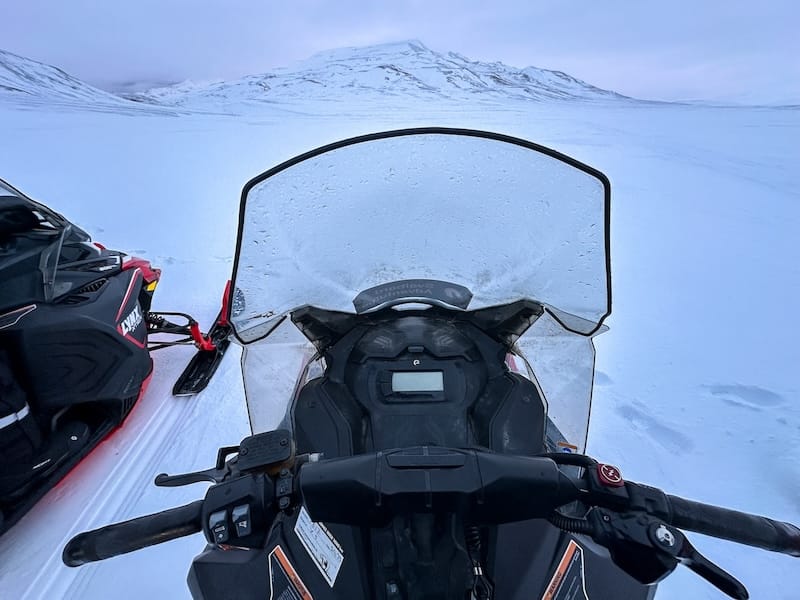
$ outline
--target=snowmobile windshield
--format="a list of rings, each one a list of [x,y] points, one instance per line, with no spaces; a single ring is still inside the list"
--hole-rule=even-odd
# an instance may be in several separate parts
[[[18,192],[6,184],[0,179],[0,196],[18,196]]]
[[[451,301],[456,310],[473,310],[530,298],[545,307],[544,317],[518,342],[521,348],[549,355],[527,356],[553,410],[553,394],[576,392],[573,377],[564,376],[549,394],[540,374],[562,367],[563,359],[580,372],[580,415],[572,430],[581,447],[585,436],[594,355],[591,340],[610,311],[608,212],[610,186],[604,174],[552,150],[518,139],[479,131],[428,128],[368,135],[323,147],[286,162],[249,181],[243,192],[233,284],[234,294],[230,315],[235,334],[249,353],[254,342],[267,339],[294,309],[304,305],[352,313],[377,308],[382,294],[361,294],[377,286],[411,280],[435,280],[466,288],[468,297]],[[411,285],[406,299],[440,302],[448,297]],[[387,296],[391,300],[403,295],[395,289]],[[586,351],[582,357],[573,353],[582,344]],[[274,337],[286,343],[286,333]]]

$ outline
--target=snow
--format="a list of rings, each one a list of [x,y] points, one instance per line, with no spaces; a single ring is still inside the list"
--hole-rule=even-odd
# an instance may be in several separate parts
[[[798,523],[800,517],[800,387],[795,377],[800,358],[795,301],[800,295],[797,236],[800,225],[800,110],[642,103],[605,96],[575,101],[509,96],[456,95],[449,87],[445,99],[408,81],[443,82],[424,71],[424,62],[405,65],[415,75],[388,93],[369,76],[366,59],[350,66],[335,53],[316,58],[318,74],[329,77],[324,96],[303,96],[310,84],[273,102],[244,101],[227,86],[219,103],[205,92],[201,103],[174,108],[83,95],[67,97],[73,82],[53,83],[32,102],[0,95],[0,176],[79,223],[99,241],[149,259],[164,270],[154,309],[189,309],[206,325],[213,317],[231,267],[241,186],[252,176],[296,154],[334,140],[378,130],[427,125],[470,127],[516,135],[554,148],[604,171],[612,180],[612,250],[614,305],[608,332],[598,337],[597,377],[588,450],[598,458],[618,465],[627,478],[661,487],[671,493]],[[200,534],[78,569],[65,568],[59,559],[64,543],[76,532],[192,501],[204,494],[202,485],[167,490],[151,485],[155,475],[210,467],[219,446],[237,443],[248,431],[237,352],[229,353],[207,391],[193,399],[170,397],[169,388],[189,356],[184,348],[157,352],[153,383],[126,423],[0,540],[0,598],[188,598],[185,577],[192,557],[205,546]],[[799,560],[689,534],[698,549],[746,584],[753,598],[795,599]],[[657,599],[719,599],[725,596],[681,566],[659,588]],[[303,79],[311,67],[280,75],[283,81]],[[347,86],[367,72],[363,85]]]

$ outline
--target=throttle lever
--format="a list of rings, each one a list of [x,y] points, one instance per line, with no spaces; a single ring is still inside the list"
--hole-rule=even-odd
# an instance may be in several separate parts
[[[591,535],[596,542],[608,548],[615,564],[627,573],[644,584],[652,584],[661,580],[674,570],[678,563],[683,564],[727,595],[737,600],[748,600],[749,594],[742,583],[700,554],[681,531],[644,512],[632,511],[620,514],[609,510],[594,508],[586,517],[594,531]]]
[[[729,596],[738,600],[748,600],[749,596],[748,592],[744,585],[731,575],[705,557],[693,547],[686,536],[679,530],[660,522],[653,522],[648,529],[648,534],[655,549],[673,556],[681,563]]]

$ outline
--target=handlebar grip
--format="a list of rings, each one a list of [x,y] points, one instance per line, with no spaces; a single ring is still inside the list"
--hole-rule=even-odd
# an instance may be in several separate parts
[[[77,567],[87,563],[102,560],[198,532],[202,529],[202,513],[203,499],[189,504],[127,521],[110,525],[91,531],[82,533],[71,539],[65,547],[62,556],[64,564],[71,567]]]
[[[678,528],[689,530],[727,540],[793,556],[800,557],[800,529],[792,524],[772,520],[768,518],[701,503],[675,496],[667,495],[672,511],[672,525]]]

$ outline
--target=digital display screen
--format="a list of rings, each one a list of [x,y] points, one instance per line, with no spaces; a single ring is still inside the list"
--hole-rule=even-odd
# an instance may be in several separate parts
[[[392,391],[397,393],[444,392],[443,375],[443,371],[437,371],[402,372],[396,371],[392,373]]]

